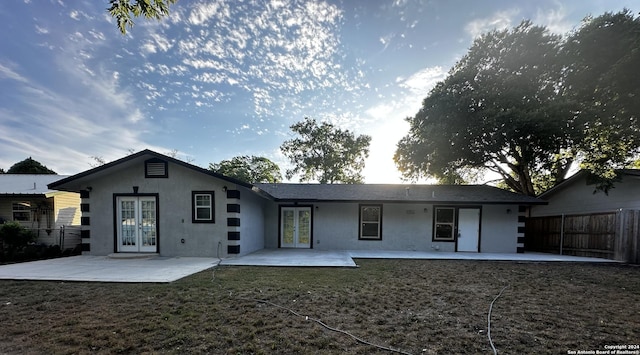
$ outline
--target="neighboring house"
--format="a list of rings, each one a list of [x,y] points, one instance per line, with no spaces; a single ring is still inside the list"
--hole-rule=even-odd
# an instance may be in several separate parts
[[[624,169],[618,171],[620,179],[608,193],[595,190],[595,185],[588,183],[586,171],[580,171],[568,179],[540,195],[539,198],[546,200],[549,204],[532,206],[527,222],[526,237],[527,250],[558,253],[582,256],[594,256],[634,263],[640,263],[640,169]]]
[[[145,150],[118,160],[50,184],[49,188],[80,193],[82,198],[83,249],[87,253],[97,255],[128,252],[143,253],[158,253],[165,256],[212,256],[225,257],[245,254],[265,248],[368,249],[387,250],[427,250],[516,253],[524,250],[524,219],[527,206],[544,203],[538,199],[483,185],[451,186],[444,185],[248,184],[149,150]]]
[[[607,194],[601,191],[596,192],[595,185],[587,183],[587,171],[580,171],[563,182],[541,194],[538,198],[548,201],[548,205],[540,205],[531,208],[531,217],[549,216],[565,214],[578,214],[612,212],[624,209],[640,210],[640,169],[624,169],[619,171],[620,180],[614,184],[614,188],[610,189]]]
[[[46,185],[66,177],[60,175],[38,174],[0,174],[0,223],[15,221],[35,232],[38,237],[38,242],[49,245],[59,245],[64,248],[72,248],[80,242],[79,230],[80,218],[80,198],[78,193],[57,191],[49,189]],[[74,227],[78,228],[75,234]]]

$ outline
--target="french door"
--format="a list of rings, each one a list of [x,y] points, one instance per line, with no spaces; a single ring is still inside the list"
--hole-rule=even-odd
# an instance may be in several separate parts
[[[283,248],[311,248],[311,207],[281,207],[280,236],[280,246]]]
[[[157,252],[157,246],[158,242],[157,233],[157,201],[155,196],[120,196],[116,198],[117,208],[117,252]]]

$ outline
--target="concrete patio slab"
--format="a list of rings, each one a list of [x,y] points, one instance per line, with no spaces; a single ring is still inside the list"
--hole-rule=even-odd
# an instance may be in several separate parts
[[[223,259],[219,265],[268,266],[330,267],[358,267],[352,259],[411,259],[434,260],[478,260],[501,261],[536,262],[582,262],[605,263],[616,263],[616,261],[607,259],[538,253],[526,253],[522,254],[512,253],[478,253],[444,252],[398,251],[372,250],[365,251],[361,250],[329,251],[309,249],[264,249],[247,255],[235,258]]]
[[[310,249],[264,249],[247,255],[235,258],[223,259],[219,265],[265,266],[288,266],[311,267],[358,267],[352,259],[348,251],[322,251]]]
[[[581,262],[604,263],[617,263],[617,261],[608,259],[587,257],[540,253],[477,253],[455,252],[432,252],[410,251],[348,251],[352,258],[375,259],[423,259],[446,260],[477,260],[500,261],[518,261],[541,262]]]
[[[171,282],[201,271],[214,267],[218,264],[219,259],[213,258],[178,257],[159,257],[127,259],[115,259],[104,256],[88,256],[84,255],[45,260],[4,265],[0,265],[0,279],[23,280],[87,281],[102,282],[138,282],[160,283]]]

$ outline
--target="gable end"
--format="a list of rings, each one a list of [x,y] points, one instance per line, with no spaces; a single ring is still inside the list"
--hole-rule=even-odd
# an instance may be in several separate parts
[[[145,178],[168,178],[168,165],[167,161],[155,158],[145,160]]]

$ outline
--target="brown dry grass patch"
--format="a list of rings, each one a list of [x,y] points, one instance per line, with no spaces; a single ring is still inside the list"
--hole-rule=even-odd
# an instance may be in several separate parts
[[[456,353],[461,354],[492,353],[486,334],[488,305],[505,285],[510,285],[494,305],[492,316],[492,337],[499,353],[565,353],[569,350],[603,350],[605,345],[639,343],[640,328],[640,267],[610,264],[541,263],[419,260],[358,260],[359,269],[308,268],[223,267],[199,273],[171,284],[139,284],[0,281],[0,353],[67,354],[102,353],[225,353],[229,354],[302,353],[368,354],[382,352],[278,308],[246,299],[267,300],[349,332],[374,343],[416,354]]]

